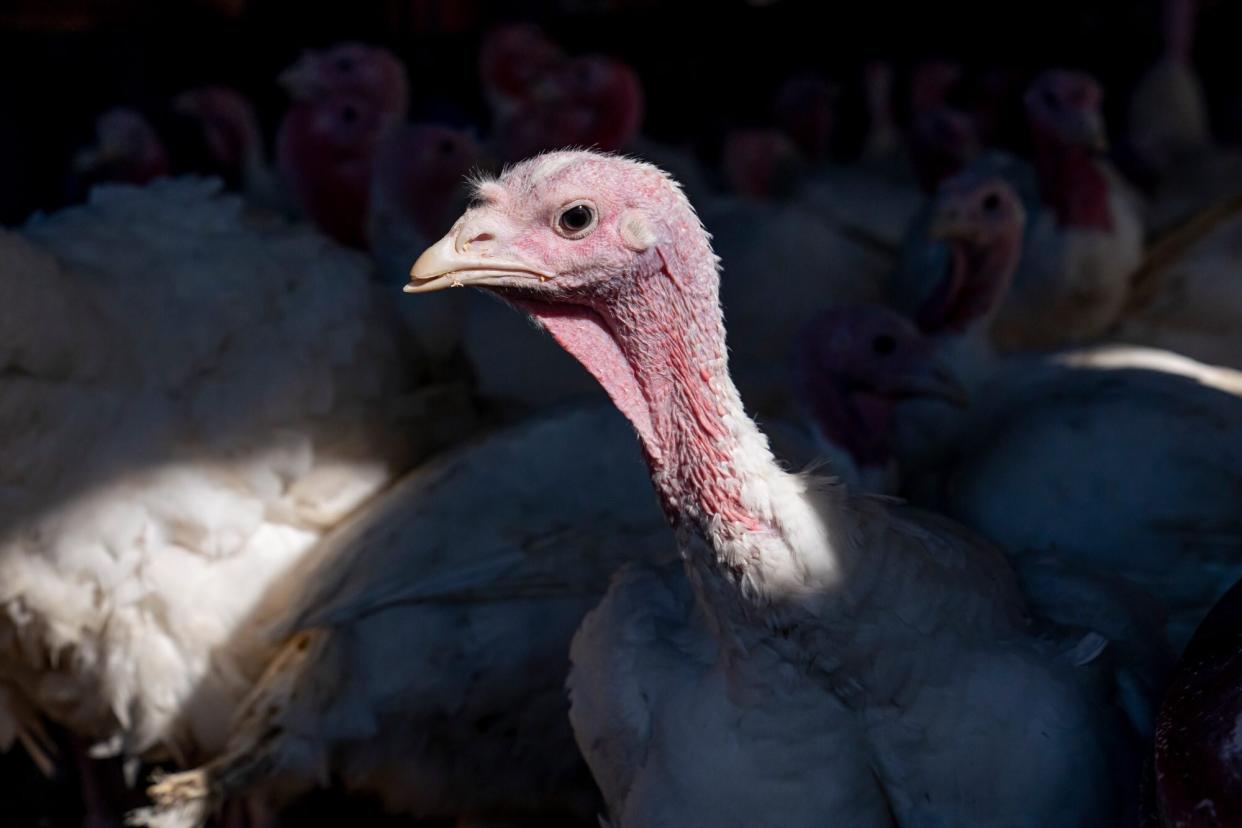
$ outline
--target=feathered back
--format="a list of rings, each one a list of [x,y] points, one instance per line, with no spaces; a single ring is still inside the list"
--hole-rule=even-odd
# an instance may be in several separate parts
[[[254,223],[216,181],[177,178],[139,187],[98,187],[85,205],[33,219],[20,233],[2,235],[0,366],[0,678],[9,678],[31,704],[90,738],[115,737],[117,747],[141,752],[160,742],[191,752],[217,740],[237,698],[258,671],[246,624],[273,609],[269,593],[322,533],[387,484],[450,424],[468,426],[461,397],[418,398],[417,369],[404,359],[399,333],[375,295],[366,261],[305,228]],[[430,428],[415,428],[430,406],[437,409]]]

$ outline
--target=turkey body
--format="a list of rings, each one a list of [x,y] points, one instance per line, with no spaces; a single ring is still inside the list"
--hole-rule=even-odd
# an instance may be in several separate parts
[[[1105,332],[1124,312],[1132,277],[1143,261],[1144,230],[1135,198],[1111,167],[1102,166],[1098,174],[1107,181],[1107,210],[1112,222],[1108,229],[1063,225],[1050,208],[1030,212],[1023,254],[1010,289],[993,324],[993,337],[1005,348],[1046,348],[1093,341]]]
[[[908,638],[858,620],[858,634],[844,634],[847,617],[821,618],[844,638],[807,661],[798,630],[751,637],[734,627],[722,633],[697,602],[683,570],[633,567],[618,575],[607,597],[583,624],[572,650],[572,718],[581,748],[610,804],[614,825],[821,825],[829,813],[840,825],[1118,825],[1133,771],[1117,761],[1133,733],[1119,711],[1104,704],[1112,680],[1070,641],[1032,636],[1020,594],[994,547],[945,520],[880,501],[858,499],[843,507],[879,519],[854,540],[885,559],[868,561],[884,574],[845,585],[829,599],[850,606],[885,606],[908,626]],[[977,590],[947,587],[966,572],[980,579]],[[947,588],[934,598],[925,593],[928,581]],[[1011,711],[1036,699],[1021,718]]]
[[[1242,370],[1242,288],[1237,277],[1239,263],[1242,259],[1242,212],[1235,198],[1232,203],[1202,214],[1193,225],[1171,234],[1150,250],[1138,293],[1110,335],[1114,340],[1170,350],[1207,363]]]
[[[590,817],[600,807],[594,787],[573,743],[564,691],[569,641],[583,616],[605,593],[610,575],[624,560],[670,560],[676,551],[669,529],[644,482],[644,471],[623,419],[604,406],[556,411],[489,436],[422,466],[324,542],[292,612],[277,632],[286,642],[229,733],[227,751],[202,770],[171,777],[155,789],[157,801],[174,811],[185,803],[174,796],[181,779],[205,778],[216,795],[307,788],[330,774],[351,789],[377,793],[390,808],[424,817]],[[591,442],[588,452],[563,451],[581,441]],[[482,502],[489,504],[487,520],[477,519]]]
[[[721,299],[730,327],[730,339],[736,379],[749,406],[768,415],[786,411],[787,380],[782,373],[771,369],[786,357],[792,334],[818,310],[833,306],[877,301],[890,260],[884,255],[847,236],[840,226],[798,203],[781,204],[730,199],[708,201],[701,215],[713,237],[722,266]],[[773,281],[781,285],[780,291],[769,290]]]
[[[470,421],[463,394],[420,392],[416,367],[403,359],[399,330],[375,299],[365,260],[302,228],[250,224],[237,197],[221,195],[219,182],[176,178],[140,188],[99,187],[87,205],[36,219],[0,241],[6,247],[3,371],[0,387],[3,546],[0,550],[0,674],[14,703],[0,715],[5,741],[37,726],[30,718],[42,713],[114,751],[186,759],[211,753],[269,652],[257,631],[278,614],[301,559],[325,531],[378,491],[450,430],[442,423],[421,432],[414,427],[428,410]]]
[[[494,290],[524,310],[591,371],[634,427],[662,508],[676,528],[686,586],[661,574],[625,569],[571,647],[570,714],[575,736],[617,825],[817,825],[839,817],[844,824],[1105,825],[1119,822],[1136,777],[1127,761],[1131,725],[1113,701],[1110,673],[1097,667],[1101,637],[1044,635],[1031,623],[1015,577],[1000,550],[952,522],[782,470],[742,404],[728,372],[716,255],[678,185],[649,164],[588,152],[560,152],[536,157],[479,186],[480,202],[414,264],[409,290],[415,294],[468,283]]]
[[[1110,167],[1100,164],[1096,172],[1107,185],[1106,205],[1111,228],[1064,226],[1053,211],[1042,203],[1036,173],[1029,163],[1003,152],[992,151],[983,153],[966,167],[969,174],[999,176],[1010,184],[1025,208],[1024,247],[1011,285],[990,325],[990,338],[1005,350],[1057,347],[1096,339],[1122,316],[1130,297],[1130,278],[1142,263],[1144,232],[1135,198]],[[913,316],[929,295],[936,274],[950,267],[947,245],[927,237],[932,213],[929,205],[909,226],[888,288],[889,297],[895,307]]]
[[[980,390],[978,406],[960,418],[944,452],[927,453],[911,473],[913,497],[942,510],[1018,553],[1047,552],[1129,578],[1161,599],[1170,611],[1170,637],[1182,643],[1219,596],[1242,574],[1242,530],[1236,507],[1242,486],[1237,470],[1242,459],[1242,379],[1233,371],[1208,366],[1167,352],[1120,346],[1102,346],[1045,357],[1014,358]]]

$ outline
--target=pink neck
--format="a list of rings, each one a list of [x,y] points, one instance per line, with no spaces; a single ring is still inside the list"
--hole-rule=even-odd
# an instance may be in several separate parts
[[[1041,132],[1035,134],[1035,165],[1039,177],[1042,197],[1045,203],[1056,215],[1061,227],[1111,231],[1114,225],[1109,202],[1109,185],[1108,180],[1092,152],[1081,146],[1068,146]]]
[[[960,334],[982,326],[994,313],[1010,283],[1021,253],[1021,235],[1015,234],[993,239],[983,245],[957,240],[950,242],[951,259],[950,271],[935,293],[918,312],[917,321],[921,329],[928,334]]]
[[[745,414],[727,369],[722,319],[715,289],[696,289],[709,279],[681,279],[689,262],[668,258],[657,248],[644,257],[649,271],[626,280],[630,293],[622,302],[613,297],[595,297],[589,309],[583,306],[551,306],[524,300],[517,301],[595,376],[636,429],[664,510],[675,524],[692,526],[706,536],[714,525],[739,535],[765,529],[765,521],[745,505],[742,494],[744,473],[741,434],[755,427]]]
[[[728,372],[721,315],[716,297],[689,297],[661,255],[661,269],[639,284],[645,301],[630,304],[625,315],[614,314],[606,319],[630,365],[647,402],[652,432],[645,446],[654,481],[667,510],[702,527],[717,519],[747,531],[758,531],[762,524],[741,502],[742,474],[736,462],[741,449],[738,438],[725,418],[748,421]],[[652,332],[657,332],[660,342],[652,342]]]
[[[813,411],[815,421],[824,440],[848,454],[858,469],[884,467],[892,458],[891,442],[889,438],[893,407],[887,400],[865,392],[851,393],[833,382],[831,378],[821,377],[813,389],[808,389],[811,396],[807,400]]]
[[[367,243],[366,220],[370,198],[372,163],[368,148],[335,149],[314,138],[306,125],[314,116],[313,106],[306,104],[295,104],[287,113],[277,135],[277,164],[282,179],[289,188],[299,206],[321,230],[343,244],[364,249]]]

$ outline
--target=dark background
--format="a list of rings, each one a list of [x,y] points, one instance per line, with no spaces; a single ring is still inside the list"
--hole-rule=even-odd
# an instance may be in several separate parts
[[[645,131],[655,139],[689,141],[710,160],[726,125],[766,121],[773,92],[781,80],[798,70],[815,69],[842,83],[843,158],[861,131],[862,103],[858,80],[866,60],[890,59],[898,70],[898,95],[904,69],[927,57],[953,57],[974,70],[1001,69],[1020,77],[1053,64],[1089,69],[1113,92],[1106,101],[1115,126],[1128,88],[1159,51],[1159,2],[1122,0],[964,3],[903,3],[885,0],[839,3],[799,0],[672,2],[645,0],[580,0],[496,2],[473,0],[359,0],[327,3],[269,0],[0,0],[0,219],[0,223],[20,222],[34,209],[53,209],[73,197],[64,180],[72,151],[90,140],[94,116],[111,105],[125,104],[144,110],[165,134],[190,131],[165,113],[167,98],[186,87],[211,82],[235,86],[256,101],[269,141],[285,101],[273,78],[304,48],[357,38],[390,46],[406,61],[411,74],[415,118],[475,123],[487,129],[475,64],[478,38],[494,22],[523,19],[539,22],[571,53],[602,52],[624,57],[640,71],[648,97]],[[1217,130],[1224,138],[1242,138],[1242,2],[1203,0],[1195,56],[1207,88]],[[193,169],[202,150],[187,139],[174,155],[174,165]]]

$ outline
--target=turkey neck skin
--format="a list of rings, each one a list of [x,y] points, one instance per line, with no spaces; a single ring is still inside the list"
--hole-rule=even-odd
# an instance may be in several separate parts
[[[662,506],[678,532],[679,543],[700,602],[721,629],[736,621],[794,613],[811,580],[821,587],[835,575],[837,567],[823,521],[806,499],[803,482],[779,468],[762,433],[746,414],[728,371],[715,258],[704,240],[703,250],[654,249],[642,257],[642,271],[603,290],[625,291],[625,295],[595,295],[584,302],[618,348],[624,364],[611,363],[589,347],[570,347],[604,386],[636,428]],[[641,400],[625,393],[623,385],[641,390]]]
[[[1035,165],[1040,179],[1041,194],[1045,202],[1053,211],[1062,227],[1112,232],[1114,224],[1109,202],[1109,182],[1095,153],[1083,147],[1066,146],[1036,135]]]

